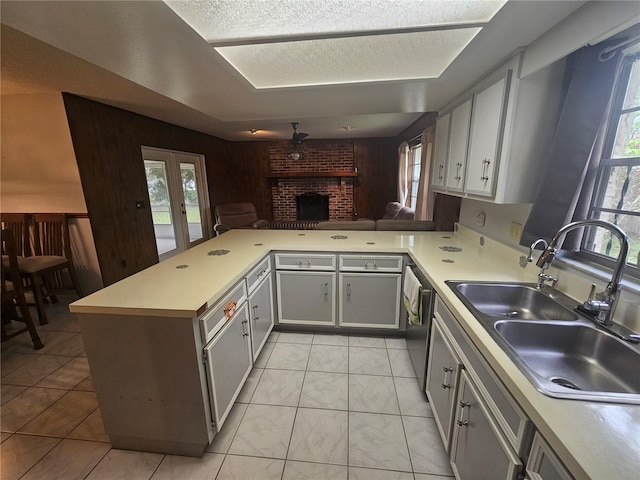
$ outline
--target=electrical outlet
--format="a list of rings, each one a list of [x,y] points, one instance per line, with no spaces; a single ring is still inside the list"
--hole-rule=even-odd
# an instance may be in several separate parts
[[[480,212],[476,217],[476,225],[481,226],[479,227],[484,227],[486,222],[486,216],[485,212]]]
[[[520,224],[516,222],[511,222],[510,231],[510,238],[515,241],[519,241],[522,233],[522,224]]]

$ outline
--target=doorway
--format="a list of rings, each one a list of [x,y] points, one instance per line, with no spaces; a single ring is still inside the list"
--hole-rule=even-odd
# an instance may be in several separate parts
[[[210,210],[203,155],[161,149],[150,147],[141,147],[144,163],[159,260],[161,261],[183,251],[208,239],[210,230],[209,214]]]

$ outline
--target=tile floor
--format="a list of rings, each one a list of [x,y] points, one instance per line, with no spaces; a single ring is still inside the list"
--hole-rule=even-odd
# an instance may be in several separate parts
[[[274,332],[265,346],[225,424],[202,458],[195,458],[111,449],[105,434],[77,321],[67,308],[68,298],[61,297],[61,304],[49,306],[50,324],[38,327],[45,349],[33,351],[27,333],[1,344],[1,475],[2,480],[25,479],[128,479],[202,479],[301,480],[305,479],[376,480],[446,480],[452,473],[428,403],[418,387],[403,339],[283,333]]]

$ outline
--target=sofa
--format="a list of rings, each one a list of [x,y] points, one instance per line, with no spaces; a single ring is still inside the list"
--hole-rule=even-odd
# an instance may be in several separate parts
[[[316,226],[316,230],[340,230],[363,231],[431,231],[435,230],[435,223],[431,221],[381,219],[379,220],[336,221],[327,221],[319,222]]]

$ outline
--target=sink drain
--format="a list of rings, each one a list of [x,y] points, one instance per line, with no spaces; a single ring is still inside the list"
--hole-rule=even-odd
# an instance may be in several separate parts
[[[548,379],[551,381],[551,382],[561,386],[567,388],[575,390],[582,390],[581,388],[571,381],[567,379],[560,377],[552,377]]]

